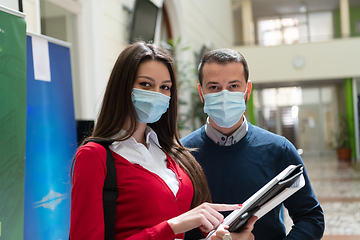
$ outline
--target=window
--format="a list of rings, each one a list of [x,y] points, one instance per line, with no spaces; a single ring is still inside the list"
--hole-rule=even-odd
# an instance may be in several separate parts
[[[261,19],[257,22],[259,44],[265,46],[272,46],[284,44],[292,44],[302,42],[312,42],[328,40],[333,38],[333,18],[331,12],[315,12],[317,13],[287,15],[282,17]]]
[[[146,41],[144,42],[154,41],[158,14],[161,14],[158,7],[155,4],[148,0],[136,0],[135,4],[131,29],[130,34],[130,43],[134,42],[140,39]]]
[[[299,20],[296,18],[285,18],[281,19],[273,19],[260,21],[258,25],[259,33],[260,44],[266,46],[271,46],[283,44],[291,44],[299,41],[299,30],[297,26],[299,25]]]

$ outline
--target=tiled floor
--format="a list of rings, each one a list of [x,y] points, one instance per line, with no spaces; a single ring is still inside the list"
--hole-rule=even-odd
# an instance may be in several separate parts
[[[360,240],[360,171],[356,171],[347,162],[340,162],[334,157],[307,158],[303,157],[304,162],[316,195],[324,211],[325,219],[325,231],[323,240]],[[288,230],[290,229],[292,224],[291,219],[285,217],[285,222]]]

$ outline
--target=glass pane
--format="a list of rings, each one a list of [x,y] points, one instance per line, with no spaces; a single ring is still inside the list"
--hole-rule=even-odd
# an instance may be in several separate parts
[[[44,35],[48,36],[65,41],[69,42],[67,35],[67,27],[66,25],[67,21],[66,16],[67,18],[67,11],[45,0],[41,0],[40,2],[41,16],[41,33]]]
[[[335,139],[334,135],[336,131],[335,118],[335,107],[332,105],[327,105],[322,107],[323,121],[324,144],[324,150],[328,150],[329,151],[334,150],[335,146]]]
[[[303,34],[304,30],[302,26],[303,22],[306,22],[306,17],[304,21],[304,16],[301,15],[290,15],[281,19],[278,18],[274,19],[264,19],[258,21],[258,31],[259,41],[261,45],[270,46],[279,45],[284,43],[287,44],[291,44],[299,41],[300,37],[300,34]],[[299,20],[297,16],[301,16]],[[301,26],[301,32],[299,31]]]
[[[262,90],[262,102],[263,106],[267,106],[276,107],[277,105],[277,90],[274,88],[270,88],[272,89],[266,89]]]
[[[302,94],[301,96],[302,92],[300,87],[291,87],[287,88],[279,88],[277,92],[278,106],[288,106],[299,105],[303,102],[301,100]]]
[[[299,114],[298,118],[299,124],[298,134],[299,138],[298,147],[304,151],[304,155],[308,153],[312,154],[319,153],[319,136],[318,127],[319,129],[318,122],[318,106],[313,106],[309,107],[299,106]]]
[[[254,90],[253,92],[252,90],[251,97],[252,99],[253,97],[253,103],[255,108],[258,109],[260,108],[260,106],[259,91],[258,90]]]
[[[282,38],[281,23],[280,19],[265,19],[267,20],[262,20],[258,21],[258,31],[259,41],[261,45],[270,46],[282,44]]]
[[[264,38],[263,41],[263,45],[266,46],[270,46],[281,45],[283,42],[282,32],[279,30],[270,30],[267,32],[263,33]]]
[[[281,108],[281,122],[282,136],[286,137],[294,146],[296,146],[296,142],[294,118],[293,115],[292,107],[287,107],[285,108]]]
[[[287,44],[292,44],[299,41],[299,29],[296,27],[286,27],[288,28],[284,28],[284,43]]]
[[[328,40],[333,38],[333,17],[332,12],[313,12],[308,14],[309,22],[309,28],[311,40],[311,42],[324,41]]]
[[[263,128],[264,124],[263,111],[260,109],[254,109],[254,113],[255,117],[256,125],[262,128]]]
[[[265,107],[263,111],[263,128],[271,132],[276,133],[276,110],[277,112],[276,108]]]
[[[308,42],[308,29],[307,18],[306,14],[292,14],[290,15],[284,15],[284,18],[288,18],[289,17],[294,19],[295,20],[296,20],[295,24],[297,31],[298,36],[298,40],[294,42]]]
[[[334,90],[334,88],[332,87],[322,87],[321,90],[321,102],[324,103],[331,103],[335,101]]]
[[[318,104],[320,102],[320,98],[319,89],[317,88],[303,88],[302,91],[302,103],[303,105],[310,104]]]

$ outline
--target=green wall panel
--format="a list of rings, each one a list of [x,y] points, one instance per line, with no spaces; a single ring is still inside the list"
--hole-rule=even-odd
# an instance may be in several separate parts
[[[355,7],[357,8],[350,8],[350,32],[351,36],[360,36],[360,32],[357,32],[356,29],[356,25],[360,20],[360,7]],[[336,10],[333,12],[334,26],[334,31],[335,37],[340,38],[341,36],[341,31],[340,14],[340,10]]]
[[[26,25],[25,20],[21,17],[5,12],[0,9],[0,228],[0,239],[13,240],[18,240],[23,239],[24,191],[25,142],[26,112]]]

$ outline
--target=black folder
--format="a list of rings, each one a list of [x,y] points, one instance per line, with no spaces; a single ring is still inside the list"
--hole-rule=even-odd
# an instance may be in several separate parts
[[[305,181],[303,175],[303,164],[297,165],[290,165],[265,185],[242,204],[242,208],[235,210],[229,215],[225,218],[223,224],[229,226],[229,232],[239,232],[246,223],[251,216],[255,215],[259,218],[261,217],[288,198],[305,185]],[[212,233],[211,232],[206,239],[209,239]]]

